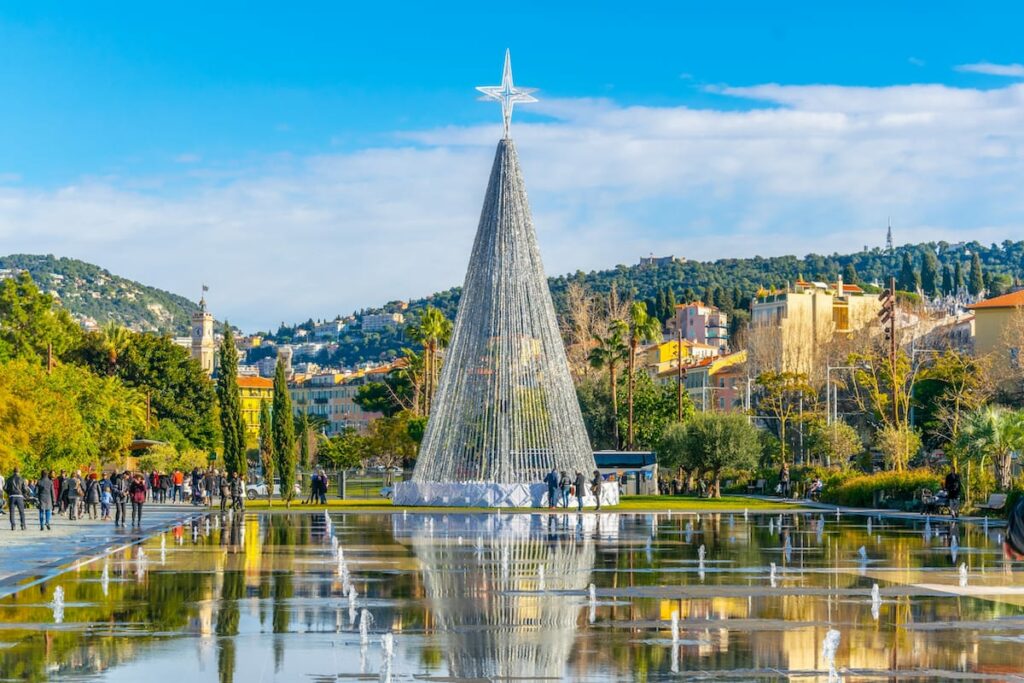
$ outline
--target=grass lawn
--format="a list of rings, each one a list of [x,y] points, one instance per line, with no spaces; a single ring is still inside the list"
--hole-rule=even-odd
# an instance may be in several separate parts
[[[796,509],[799,505],[773,502],[739,495],[728,495],[718,499],[710,499],[680,496],[628,496],[623,498],[618,506],[603,508],[605,512],[656,512],[663,511],[698,512],[733,511],[737,512],[747,509],[751,511],[770,511]],[[410,507],[393,506],[390,502],[380,499],[328,499],[327,509],[334,510],[366,511],[371,512],[407,510],[415,512],[498,512],[495,508]],[[324,509],[322,505],[305,505],[295,501],[290,508],[286,508],[283,502],[274,499],[272,508],[265,499],[255,501],[247,501],[245,509],[253,511],[272,510],[282,512],[290,511],[297,512]],[[499,512],[545,512],[545,508],[502,508]]]

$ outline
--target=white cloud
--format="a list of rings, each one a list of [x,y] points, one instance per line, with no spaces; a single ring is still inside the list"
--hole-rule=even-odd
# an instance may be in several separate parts
[[[885,218],[891,214],[898,241],[1019,238],[1024,209],[1024,84],[988,91],[931,85],[868,88],[767,85],[717,88],[719,95],[747,100],[747,110],[622,106],[610,100],[546,100],[535,106],[549,121],[513,126],[549,274],[611,267],[652,251],[706,259],[763,254],[850,251],[883,242]],[[0,236],[5,250],[70,255],[91,261],[127,276],[194,297],[202,281],[212,285],[208,298],[217,315],[249,329],[344,312],[396,298],[415,297],[461,283],[499,128],[495,125],[400,132],[395,138],[407,145],[297,158],[275,157],[233,174],[194,164],[173,179],[87,180],[53,191],[0,185]]]
[[[1017,78],[1024,77],[1024,64],[1015,63],[1011,64],[997,64],[986,62],[975,63],[959,65],[955,67],[956,71]]]

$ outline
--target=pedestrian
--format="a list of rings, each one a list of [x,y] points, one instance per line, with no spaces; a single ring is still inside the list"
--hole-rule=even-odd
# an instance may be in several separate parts
[[[543,482],[547,484],[548,492],[548,505],[549,509],[554,509],[556,506],[556,498],[559,487],[560,480],[558,470],[553,466],[551,470],[546,476]]]
[[[66,508],[67,503],[66,490],[64,484],[67,479],[66,471],[62,469],[55,481],[55,487],[57,498],[57,510],[58,514],[63,514]]]
[[[601,510],[601,504],[602,479],[600,471],[595,469],[593,472],[593,477],[591,481],[591,492],[596,501],[596,510]]]
[[[100,483],[106,486],[100,485],[100,501],[101,521],[108,521],[110,517],[110,508],[113,498],[112,489],[105,473]]]
[[[237,472],[233,474],[230,484],[231,505],[233,510],[238,510],[240,511],[244,509],[244,489],[242,477]]]
[[[228,500],[231,496],[231,477],[237,476],[237,473],[233,473],[229,475],[225,474],[219,478],[220,482],[219,490],[220,494],[220,510],[222,514],[226,512]]]
[[[947,474],[944,481],[944,486],[947,496],[947,503],[952,519],[958,518],[961,493],[961,476],[956,472],[955,466],[951,466],[950,470]]]
[[[20,475],[19,468],[15,467],[12,474],[6,481],[4,485],[4,491],[7,495],[11,529],[15,531],[15,526],[16,522],[15,518],[16,514],[20,517],[20,524],[21,530],[26,530],[25,513],[25,499],[28,494],[27,486],[24,480]]]
[[[5,478],[0,473],[0,515],[6,514],[3,508],[5,504],[4,495],[3,493],[5,485]]]
[[[319,489],[320,503],[327,506],[327,493],[329,484],[327,476],[324,470],[320,468],[319,472],[320,484]]]
[[[37,483],[37,498],[39,513],[39,520],[40,530],[51,530],[51,518],[55,496],[53,483],[48,473],[44,470]]]
[[[217,482],[217,469],[211,468],[206,471],[204,491],[206,492],[206,497],[205,504],[212,507],[213,502],[213,498],[218,489]]]
[[[142,474],[136,474],[128,488],[128,493],[132,508],[132,526],[141,528],[143,505],[146,499],[146,484]]]
[[[561,505],[563,509],[568,507],[570,497],[573,493],[572,486],[573,483],[564,470],[559,473],[559,494]]]
[[[184,473],[179,469],[176,468],[172,476],[173,487],[172,496],[172,502],[184,503],[184,492],[183,488],[184,480]]]
[[[79,499],[82,493],[82,487],[77,473],[75,473],[66,478],[62,487],[62,498],[66,501],[66,505],[68,512],[69,520],[73,521],[77,518],[78,504]]]
[[[123,474],[115,474],[112,480],[111,490],[115,511],[114,523],[115,527],[124,527],[126,520],[126,504],[128,496],[129,474],[126,470]]]
[[[783,462],[780,474],[780,492],[783,497],[789,498],[790,494],[790,473],[788,463]]]
[[[1021,497],[1009,510],[1007,522],[1007,530],[1004,542],[1004,552],[1006,557],[1011,560],[1020,560],[1024,559],[1024,497]]]
[[[96,474],[92,472],[87,480],[85,494],[85,510],[89,517],[94,520],[98,518],[98,507],[100,500],[100,489]]]
[[[585,477],[578,469],[575,473],[575,480],[574,482],[576,495],[577,497],[578,511],[582,512],[585,495],[586,485]]]

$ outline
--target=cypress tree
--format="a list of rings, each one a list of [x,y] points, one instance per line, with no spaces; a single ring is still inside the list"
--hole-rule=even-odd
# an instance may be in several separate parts
[[[278,359],[275,371],[273,394],[272,425],[272,440],[275,465],[280,479],[280,496],[289,506],[292,499],[296,473],[296,436],[290,396],[285,373],[285,364]]]
[[[709,306],[714,306],[715,304],[714,290],[710,285],[705,288],[704,294],[704,298],[703,303]]]
[[[984,279],[980,259],[977,252],[973,252],[968,283],[968,290],[971,295],[976,296],[980,295],[984,289]]]
[[[299,419],[299,453],[298,462],[301,467],[306,468],[310,467],[310,425],[308,416],[304,411]]]
[[[663,320],[667,321],[672,318],[675,317],[676,313],[677,300],[673,289],[669,288],[667,294],[666,299],[667,313]]]
[[[264,479],[268,487],[268,500],[272,501],[272,493],[275,468],[274,461],[272,430],[272,419],[270,409],[270,402],[261,400],[259,431],[259,450]]]
[[[952,268],[947,264],[943,267],[942,289],[942,293],[947,296],[954,295],[955,291]]]
[[[930,247],[926,247],[923,255],[921,271],[921,284],[923,291],[926,296],[936,296],[939,292],[939,264],[936,256],[934,252]]]
[[[849,284],[858,284],[859,278],[855,266],[851,263],[849,263],[844,267],[843,278],[844,283]]]
[[[954,265],[954,272],[953,281],[954,293],[958,293],[964,288],[964,277],[962,267],[960,261],[956,261]]]
[[[246,474],[245,429],[241,414],[240,392],[237,380],[238,355],[236,350],[232,331],[229,325],[225,323],[223,339],[219,351],[220,368],[217,383],[223,444],[223,457],[226,470],[230,473]]]
[[[909,292],[916,292],[920,286],[920,276],[914,269],[912,262],[908,253],[904,252],[902,258],[901,270],[897,280],[897,289]]]
[[[668,317],[666,313],[668,304],[667,303],[667,298],[665,290],[659,287],[657,295],[657,304],[656,308],[650,310],[656,311],[656,315],[662,320],[667,320]]]

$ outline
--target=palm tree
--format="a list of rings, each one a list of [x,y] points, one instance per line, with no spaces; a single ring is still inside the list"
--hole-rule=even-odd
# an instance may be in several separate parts
[[[449,343],[452,331],[452,324],[438,308],[429,305],[424,311],[418,325],[412,326],[407,333],[424,347],[425,380],[424,385],[424,414],[428,415],[436,387],[438,366],[437,357],[439,350],[445,348]]]
[[[608,334],[604,336],[594,335],[596,345],[589,353],[589,362],[593,368],[600,370],[607,367],[609,374],[611,405],[611,416],[613,440],[616,448],[619,448],[617,386],[616,370],[619,363],[625,359],[629,351],[625,339],[628,332],[628,327],[624,320],[614,319],[609,324]]]
[[[634,446],[634,421],[633,406],[635,363],[635,359],[638,347],[642,342],[653,342],[659,340],[661,333],[661,324],[657,318],[648,314],[646,304],[642,302],[632,302],[629,311],[629,341],[627,401],[628,407],[628,450],[632,450]]]
[[[113,321],[108,321],[100,331],[101,346],[107,357],[109,375],[116,374],[117,365],[120,357],[130,344],[132,333],[126,328]]]
[[[960,433],[959,445],[963,452],[977,455],[981,457],[982,467],[986,457],[991,457],[995,469],[997,484],[1002,491],[1008,490],[1012,482],[1011,464],[1013,452],[1024,449],[1024,413],[1010,410],[1002,406],[988,405],[977,409],[968,414]]]

